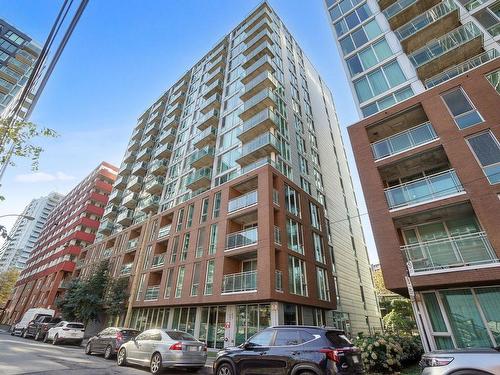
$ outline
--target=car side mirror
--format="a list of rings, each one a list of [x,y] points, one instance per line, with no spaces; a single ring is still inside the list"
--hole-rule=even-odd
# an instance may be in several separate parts
[[[243,348],[247,350],[255,348],[255,345],[250,342],[246,342],[243,344]]]

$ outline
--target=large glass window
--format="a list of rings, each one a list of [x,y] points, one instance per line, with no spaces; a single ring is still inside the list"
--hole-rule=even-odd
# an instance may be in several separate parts
[[[319,209],[315,204],[310,202],[310,207],[311,225],[316,229],[321,230],[321,225],[320,220]]]
[[[408,86],[408,87],[402,89],[388,95],[372,103],[361,108],[363,115],[367,117],[371,115],[389,107],[410,97],[414,95],[412,88]]]
[[[496,70],[498,71],[495,71],[486,75],[486,77],[487,79],[497,92],[500,94],[500,70]]]
[[[326,264],[324,252],[323,248],[323,244],[322,237],[318,234],[314,232],[313,233],[313,243],[316,261],[317,261],[321,263]]]
[[[339,42],[344,55],[347,55],[352,52],[356,49],[362,47],[366,43],[381,34],[381,30],[377,23],[375,18],[342,39]]]
[[[175,298],[180,298],[182,293],[183,284],[185,271],[185,266],[180,266],[178,269],[177,281],[176,286],[175,294]]]
[[[289,293],[305,296],[309,295],[308,294],[306,273],[306,265],[304,261],[298,258],[289,255]]]
[[[351,57],[346,60],[349,69],[352,76],[356,75],[368,69],[382,61],[393,55],[392,51],[389,46],[385,38],[384,38],[373,44],[370,45]]]
[[[257,304],[253,305],[236,305],[236,329],[235,344],[238,345],[244,342],[258,332],[270,326],[271,314],[271,309],[269,304]]]
[[[212,295],[213,293],[213,285],[215,269],[215,260],[212,259],[207,261],[206,277],[205,284],[205,289],[204,294],[207,295]]]
[[[367,4],[365,3],[350,13],[345,16],[345,17],[334,23],[334,28],[336,32],[338,37],[340,37],[350,30],[354,29],[356,27],[369,18],[372,14]]]
[[[294,220],[290,219],[287,219],[287,227],[288,247],[292,250],[301,254],[304,254],[303,240],[303,236],[302,225]]]
[[[327,272],[324,268],[316,267],[317,284],[318,290],[318,298],[321,300],[326,301],[330,301],[330,293]]]
[[[200,276],[199,278],[200,270],[200,263],[198,262],[194,264],[193,269],[191,287],[191,296],[197,296],[198,294],[199,284]]]
[[[210,348],[222,349],[224,346],[225,331],[226,313],[226,307],[224,306],[201,307],[201,316],[200,329],[198,339],[206,344]]]
[[[300,203],[299,194],[292,188],[287,185],[285,185],[285,202],[287,211],[292,214],[296,216],[300,217]]]
[[[488,327],[494,338],[496,342],[496,345],[500,345],[500,287],[491,287],[489,288],[479,288],[475,290],[477,297],[485,318],[487,322]]]
[[[216,253],[217,239],[217,233],[218,231],[217,224],[212,224],[210,227],[210,234],[209,243],[208,254],[211,255],[215,254]]]
[[[355,89],[360,102],[364,102],[375,96],[382,94],[390,88],[397,86],[406,81],[406,79],[397,61],[386,64],[354,82]]]
[[[475,108],[472,103],[461,88],[457,88],[442,95],[443,100],[444,100],[458,127],[461,129],[467,128],[477,124],[483,122],[483,120],[480,114]]]
[[[489,181],[492,184],[500,183],[500,143],[490,131],[488,131],[469,137],[467,140],[470,146]]]

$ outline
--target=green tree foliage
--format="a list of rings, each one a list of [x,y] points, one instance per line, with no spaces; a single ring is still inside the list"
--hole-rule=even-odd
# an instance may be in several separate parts
[[[390,303],[390,312],[383,317],[384,325],[387,331],[392,332],[398,334],[411,334],[412,330],[416,329],[416,325],[410,300],[402,298],[397,299],[393,299]]]
[[[115,280],[109,280],[108,285],[108,290],[106,296],[105,304],[106,308],[106,313],[110,316],[119,316],[125,311],[126,307],[126,302],[129,296],[128,289],[128,283],[129,283],[127,278],[122,278]]]
[[[10,269],[0,273],[0,306],[3,306],[7,301],[12,292],[19,275],[19,271],[16,269]]]

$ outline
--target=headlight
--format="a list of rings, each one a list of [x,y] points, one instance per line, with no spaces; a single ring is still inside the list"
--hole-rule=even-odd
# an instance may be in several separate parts
[[[420,363],[421,367],[434,367],[445,366],[452,362],[454,358],[452,357],[423,357]]]

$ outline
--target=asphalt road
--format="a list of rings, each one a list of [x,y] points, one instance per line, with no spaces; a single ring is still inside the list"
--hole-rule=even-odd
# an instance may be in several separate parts
[[[6,375],[25,374],[78,375],[82,374],[103,375],[126,374],[149,374],[149,369],[140,367],[118,367],[115,360],[106,360],[101,356],[96,355],[88,356],[84,353],[83,347],[79,347],[67,345],[53,345],[13,336],[7,333],[0,333],[0,375]],[[206,367],[194,374],[203,375],[212,374],[210,359]],[[181,370],[165,370],[163,374],[186,375],[193,373]]]

